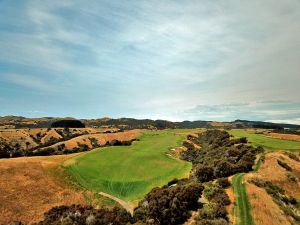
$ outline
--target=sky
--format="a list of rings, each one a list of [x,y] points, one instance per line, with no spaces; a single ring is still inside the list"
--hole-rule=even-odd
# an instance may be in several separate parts
[[[295,123],[300,124],[300,0],[294,0],[229,0],[225,1],[197,0],[182,1],[166,0],[92,0],[88,1],[78,0],[50,0],[46,1],[28,0],[0,0],[0,115],[20,115],[28,117],[62,116],[70,116],[78,118],[123,117],[166,119],[175,121],[188,120],[207,120],[228,121],[240,119]]]

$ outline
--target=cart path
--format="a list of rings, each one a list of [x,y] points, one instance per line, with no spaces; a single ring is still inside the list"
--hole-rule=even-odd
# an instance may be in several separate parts
[[[114,196],[104,192],[99,192],[99,194],[103,196],[111,199],[117,202],[127,211],[133,216],[133,209],[130,204],[121,199],[118,198]]]

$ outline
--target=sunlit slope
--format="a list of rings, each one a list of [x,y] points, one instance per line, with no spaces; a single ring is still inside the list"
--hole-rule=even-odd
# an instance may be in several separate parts
[[[67,169],[78,183],[85,188],[98,192],[102,191],[113,195],[127,201],[131,201],[142,198],[144,194],[148,193],[153,187],[163,185],[172,179],[186,177],[191,169],[191,164],[187,162],[170,158],[165,154],[173,147],[180,146],[184,138],[183,136],[176,135],[171,131],[147,131],[140,137],[140,141],[135,142],[130,146],[117,146],[97,149],[82,155],[75,159],[75,162],[66,166]]]
[[[283,140],[270,137],[263,134],[257,134],[241,129],[235,129],[228,131],[231,134],[236,137],[246,137],[250,141],[253,146],[261,146],[267,149],[272,150],[300,150],[300,142],[298,141]]]

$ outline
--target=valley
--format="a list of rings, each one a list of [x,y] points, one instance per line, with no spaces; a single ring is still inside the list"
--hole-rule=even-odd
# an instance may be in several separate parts
[[[189,205],[179,207],[188,214],[178,217],[178,222],[188,218],[190,224],[196,225],[214,221],[224,224],[273,224],[268,222],[270,213],[275,213],[281,224],[295,223],[298,219],[299,207],[278,202],[268,191],[269,186],[263,188],[255,183],[259,180],[267,185],[276,185],[284,190],[286,197],[300,199],[299,187],[300,173],[299,163],[300,141],[290,139],[290,135],[274,135],[270,129],[249,128],[245,129],[229,129],[228,133],[221,128],[217,130],[204,128],[192,129],[140,129],[121,131],[113,127],[108,128],[70,128],[67,133],[77,132],[76,136],[65,139],[56,135],[67,131],[60,128],[45,129],[41,128],[26,129],[5,129],[0,132],[4,140],[22,144],[23,140],[31,141],[27,150],[37,142],[38,132],[42,137],[38,143],[43,143],[53,135],[59,139],[50,148],[64,144],[65,149],[58,148],[48,156],[27,156],[0,159],[0,189],[5,193],[0,196],[1,203],[0,211],[2,224],[17,220],[29,224],[43,220],[45,212],[62,206],[81,205],[92,205],[93,210],[115,210],[115,207],[125,209],[133,215],[133,220],[137,220],[137,215],[141,214],[145,224],[150,224],[152,211],[142,205],[146,202],[154,207],[164,207],[156,200],[152,202],[155,195],[160,193],[162,199],[170,191],[181,193],[190,188],[195,189],[196,193],[204,192],[192,198],[205,198],[204,206]],[[78,152],[64,151],[86,143],[86,148]],[[155,212],[156,217],[164,218],[169,221],[168,216]],[[229,176],[229,184],[223,187],[223,183],[225,178]],[[289,172],[279,164],[280,163],[287,168],[292,167]],[[272,175],[273,171],[277,171],[276,177]],[[222,182],[219,187],[215,182]],[[122,216],[117,211],[116,217]],[[240,159],[236,162],[236,155]],[[189,212],[193,214],[189,217]]]

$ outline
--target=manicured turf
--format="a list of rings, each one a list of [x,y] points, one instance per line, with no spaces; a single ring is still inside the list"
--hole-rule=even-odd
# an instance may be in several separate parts
[[[235,198],[234,213],[235,217],[239,219],[238,223],[235,224],[242,225],[254,225],[253,220],[251,214],[251,207],[247,197],[245,185],[242,183],[242,179],[245,174],[244,173],[240,173],[235,175],[232,180],[232,184]]]
[[[76,158],[74,163],[66,166],[67,170],[78,183],[85,188],[97,192],[103,191],[127,201],[131,201],[140,199],[154,187],[163,185],[174,178],[181,178],[186,177],[191,169],[191,164],[187,162],[170,158],[165,154],[173,147],[180,146],[185,136],[174,135],[174,131],[147,131],[140,137],[140,141],[135,142],[130,146],[117,146],[97,149],[83,154]]]
[[[250,141],[253,146],[258,147],[256,146],[261,146],[269,150],[300,150],[300,142],[298,141],[283,140],[270,137],[267,136],[262,134],[258,134],[247,132],[246,130],[240,129],[234,129],[229,131],[229,133],[236,137],[246,137]]]

